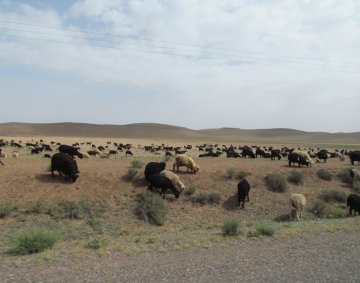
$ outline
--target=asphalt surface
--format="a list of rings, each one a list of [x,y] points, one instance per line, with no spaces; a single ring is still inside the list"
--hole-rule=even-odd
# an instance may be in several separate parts
[[[193,248],[180,252],[158,253],[141,253],[130,256],[120,253],[115,253],[109,256],[88,258],[80,260],[68,259],[62,259],[58,261],[36,265],[12,266],[6,266],[0,267],[0,282],[208,282],[328,282],[360,282],[360,234],[355,232],[337,232],[335,233],[323,233],[283,239],[265,238],[254,240],[239,240],[231,245],[206,249]]]

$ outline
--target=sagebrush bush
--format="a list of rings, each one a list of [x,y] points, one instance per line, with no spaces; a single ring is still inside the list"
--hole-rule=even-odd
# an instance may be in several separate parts
[[[286,192],[288,188],[286,181],[286,179],[281,175],[277,173],[273,173],[266,175],[265,180],[265,181],[270,190],[277,192]]]
[[[105,241],[102,239],[97,238],[93,239],[86,244],[85,247],[89,249],[98,249],[102,247],[104,245]]]
[[[197,186],[193,184],[191,185],[187,188],[187,189],[184,194],[188,196],[189,196],[193,195],[196,191],[197,190]]]
[[[336,175],[343,183],[345,183],[349,185],[351,185],[353,181],[353,180],[350,175],[351,168],[347,168],[342,170]]]
[[[98,203],[89,201],[81,200],[77,201],[63,200],[50,203],[46,212],[46,213],[56,218],[60,218],[65,219],[65,218],[72,219],[88,219],[102,216],[105,212],[107,208],[106,203],[102,202]]]
[[[134,168],[140,169],[143,165],[143,162],[139,159],[135,159],[131,161],[131,166]]]
[[[304,181],[304,174],[301,172],[294,170],[292,171],[291,172],[289,178],[288,176],[288,181],[296,185],[302,185]]]
[[[31,214],[40,214],[45,213],[47,212],[49,208],[49,203],[44,200],[39,199],[34,201],[33,201],[27,204],[25,212]]]
[[[9,242],[10,250],[12,253],[24,255],[25,254],[30,254],[40,252],[52,247],[53,245],[61,239],[61,235],[55,231],[44,229],[34,228],[27,229],[21,230],[15,233],[11,238]]]
[[[271,224],[265,223],[259,223],[255,225],[255,229],[251,234],[251,236],[257,237],[262,235],[267,236],[273,236],[276,230],[275,229]]]
[[[170,156],[165,156],[164,158],[164,162],[168,162],[172,160],[172,157]]]
[[[13,211],[17,209],[17,205],[15,203],[8,201],[1,201],[0,204],[0,218],[4,218],[8,216]]]
[[[137,208],[137,212],[141,218],[149,222],[153,223],[157,225],[163,225],[166,219],[167,213],[167,209],[165,203],[159,194],[153,193],[149,191],[147,191],[139,198]]]
[[[360,193],[360,181],[353,181],[352,185],[352,189],[357,192]]]
[[[235,178],[236,176],[236,170],[233,168],[230,168],[226,169],[227,176],[230,178]]]
[[[344,211],[342,208],[336,206],[332,203],[327,203],[323,200],[319,200],[314,203],[314,204],[311,210],[313,214],[320,218],[342,218],[345,216]]]
[[[127,171],[126,175],[125,173],[125,178],[131,181],[131,179],[132,181],[137,174],[138,174],[138,170],[134,168],[129,168]]]
[[[202,205],[209,204],[217,204],[221,201],[221,197],[220,194],[214,192],[210,193],[203,192],[199,192],[193,199],[193,201]]]
[[[237,177],[240,179],[242,179],[248,176],[250,173],[245,171],[240,171],[237,173]]]
[[[223,235],[228,236],[235,236],[240,234],[241,233],[240,224],[237,220],[233,219],[229,219],[231,220],[225,220],[223,224],[222,229]]]
[[[321,193],[320,198],[326,202],[332,202],[345,203],[347,199],[347,194],[346,192],[339,189],[333,189],[331,190],[325,191]]]
[[[331,172],[325,169],[321,169],[317,171],[317,173],[318,177],[324,180],[330,181],[332,180],[332,176]]]

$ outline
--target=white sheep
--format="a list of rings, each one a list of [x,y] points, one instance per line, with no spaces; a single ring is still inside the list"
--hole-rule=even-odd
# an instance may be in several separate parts
[[[82,154],[82,158],[85,159],[90,158],[90,155],[88,153],[84,152],[79,152]]]
[[[180,155],[178,155],[176,156],[175,161],[173,165],[173,170],[175,170],[175,166],[176,167],[178,171],[180,169],[178,168],[184,166],[187,167],[187,172],[188,172],[190,168],[190,172],[191,171],[195,174],[200,168],[194,161],[192,158],[184,154]]]
[[[306,199],[304,195],[302,194],[292,194],[289,199],[289,203],[291,208],[290,216],[290,220],[292,218],[292,214],[295,212],[296,217],[299,222],[301,217],[302,217],[302,213],[303,209],[306,204]]]
[[[296,150],[292,151],[292,153],[294,153],[303,158],[308,162],[310,163],[308,164],[314,164],[314,162],[306,151]]]
[[[164,170],[160,172],[160,176],[161,175],[168,178],[171,182],[175,188],[179,190],[179,192],[183,192],[185,190],[185,186],[181,181],[179,177],[175,174],[167,170]]]

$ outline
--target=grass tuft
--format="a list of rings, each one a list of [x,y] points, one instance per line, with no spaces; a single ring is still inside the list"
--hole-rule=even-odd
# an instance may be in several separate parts
[[[271,191],[278,192],[286,192],[288,188],[285,178],[281,175],[277,173],[273,173],[266,175],[265,180],[265,181],[268,187]]]
[[[241,229],[240,224],[237,220],[233,219],[229,219],[231,220],[225,220],[222,227],[222,231],[224,236],[235,236],[240,234],[241,233]]]
[[[59,233],[45,229],[33,228],[21,230],[15,233],[11,238],[9,243],[10,247],[10,251],[15,254],[19,254],[22,255],[36,253],[41,252],[54,246],[54,244],[60,240],[61,236]]]
[[[130,181],[133,180],[138,173],[138,170],[134,168],[129,168],[127,171],[126,175],[125,173],[125,178]]]
[[[336,175],[343,183],[350,185],[351,185],[353,181],[350,175],[351,168],[347,168],[342,170]]]
[[[97,238],[93,239],[86,244],[85,247],[89,249],[100,249],[103,245],[104,247],[105,241],[102,239]]]
[[[325,169],[321,169],[317,171],[317,173],[318,177],[322,179],[327,181],[331,181],[332,180],[332,176],[331,172]]]
[[[146,221],[160,226],[164,224],[167,214],[167,209],[165,203],[161,197],[160,195],[147,191],[140,197],[138,202],[137,209],[137,213],[140,217]]]
[[[301,172],[294,170],[293,170],[288,178],[288,180],[289,182],[294,184],[297,185],[302,185],[304,182],[304,174]]]
[[[132,168],[136,168],[139,169],[143,166],[143,162],[139,159],[135,159],[131,161],[131,164]]]
[[[0,218],[4,218],[8,216],[13,211],[17,209],[17,205],[15,203],[7,201],[1,201],[0,204]]]
[[[353,181],[352,185],[352,189],[357,192],[360,193],[360,181],[356,181],[358,180],[354,181]]]
[[[209,204],[219,204],[221,200],[221,198],[220,194],[212,192],[212,193],[199,192],[193,199],[193,202],[198,203],[202,205]]]
[[[268,223],[259,223],[255,225],[255,230],[251,232],[251,236],[256,237],[263,236],[261,235],[268,236],[272,236],[274,235],[276,230],[274,226]]]
[[[193,195],[196,191],[197,190],[197,186],[193,184],[189,186],[187,190],[186,190],[184,194],[188,196],[189,196]]]
[[[324,191],[320,196],[320,198],[326,202],[332,202],[345,203],[347,199],[347,194],[346,192],[339,189],[331,189],[333,190]]]
[[[227,170],[226,168],[226,173],[228,177],[234,179],[236,176],[236,170],[233,168],[228,168]]]
[[[311,210],[313,214],[317,216],[319,218],[341,218],[345,217],[344,211],[342,208],[335,206],[331,203],[327,203],[323,200],[317,200]]]

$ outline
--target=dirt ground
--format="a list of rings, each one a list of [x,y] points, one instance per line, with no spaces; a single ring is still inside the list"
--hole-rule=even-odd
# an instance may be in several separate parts
[[[137,198],[146,191],[147,187],[143,179],[143,172],[146,163],[152,161],[164,161],[164,152],[159,155],[145,153],[143,149],[137,149],[138,145],[161,144],[161,140],[130,140],[67,138],[46,138],[45,142],[56,141],[69,144],[91,140],[97,145],[105,146],[107,141],[133,144],[134,157],[125,157],[124,151],[114,158],[106,159],[94,158],[77,160],[80,176],[75,183],[68,182],[59,176],[52,178],[49,171],[50,159],[42,158],[43,154],[31,155],[29,149],[20,149],[18,158],[12,158],[11,154],[15,149],[8,147],[3,149],[10,156],[4,160],[5,166],[0,166],[0,199],[17,202],[21,211],[29,202],[40,199],[49,201],[60,200],[80,200],[105,201],[110,207],[111,211],[104,221],[107,227],[111,226],[115,232],[110,233],[113,240],[118,235],[123,236],[124,243],[137,237],[139,242],[144,244],[152,237],[159,239],[157,248],[169,246],[180,249],[195,245],[200,246],[208,244],[203,238],[211,238],[213,242],[220,241],[219,228],[225,219],[237,219],[246,226],[250,226],[259,221],[277,221],[288,220],[290,209],[288,202],[290,193],[303,193],[307,199],[307,209],[305,210],[303,223],[316,221],[316,217],[310,212],[310,208],[323,190],[340,189],[350,194],[351,190],[335,177],[331,182],[320,179],[316,174],[319,169],[326,169],[335,175],[343,169],[351,167],[349,159],[341,161],[337,158],[331,159],[324,163],[315,163],[312,168],[289,167],[285,158],[281,160],[230,158],[223,157],[215,158],[198,158],[199,152],[195,148],[188,153],[201,168],[197,174],[186,173],[184,169],[178,173],[186,188],[193,185],[197,187],[195,194],[202,192],[212,192],[220,194],[221,200],[219,205],[200,205],[193,202],[190,197],[183,194],[176,200],[172,194],[167,195],[166,203],[169,209],[169,214],[163,226],[155,226],[147,223],[137,217],[134,213]],[[265,184],[264,177],[270,173],[279,173],[287,178],[293,169],[304,173],[304,184],[299,186],[289,184],[289,190],[285,193],[271,192]],[[236,205],[237,187],[239,180],[229,178],[226,171],[230,168],[251,173],[247,178],[251,185],[250,202],[245,204],[245,209],[241,209]],[[127,181],[124,177],[133,159],[140,159],[144,164],[139,170],[138,177],[133,181]],[[29,225],[25,219],[11,218],[0,219],[1,227],[19,227]],[[186,141],[179,143],[174,141],[165,141],[166,145],[202,144],[204,142]],[[167,162],[167,169],[172,171],[173,159]],[[91,146],[81,145],[81,151],[87,151]],[[21,138],[23,144],[32,138]],[[342,212],[347,212],[345,207]]]

